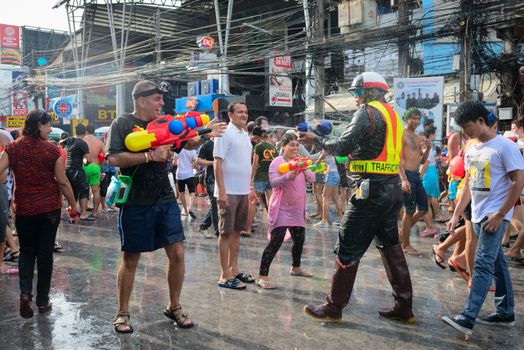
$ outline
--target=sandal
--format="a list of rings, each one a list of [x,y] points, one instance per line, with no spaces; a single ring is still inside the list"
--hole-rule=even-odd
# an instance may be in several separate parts
[[[315,276],[312,273],[301,270],[297,272],[291,271],[288,273],[292,276],[305,277],[309,278]]]
[[[251,275],[247,273],[242,272],[235,276],[236,278],[245,283],[253,283],[255,282],[255,278]]]
[[[514,264],[518,266],[524,266],[524,258],[517,258],[506,255],[505,256],[505,260],[509,263],[510,263]]]
[[[432,252],[434,256],[434,260],[435,264],[441,268],[442,269],[446,269],[446,267],[444,263],[444,258],[435,252],[437,245],[432,245]],[[441,260],[438,260],[439,259]]]
[[[130,316],[129,312],[127,312],[119,311],[115,317],[114,321],[113,319],[113,324],[115,332],[124,334],[127,333],[131,333],[133,332],[133,328],[130,323]]]
[[[241,281],[237,278],[233,278],[223,282],[219,281],[218,284],[218,286],[222,288],[235,289],[239,290],[241,289],[245,289],[246,287],[246,285]]]
[[[191,328],[194,326],[194,325],[188,314],[183,313],[181,305],[179,304],[178,306],[166,308],[164,311],[164,315],[174,321],[178,326],[178,327],[186,329]],[[184,322],[189,321],[189,324]]]
[[[257,285],[263,289],[275,289],[276,287],[276,286],[272,284],[269,280],[265,279],[258,279],[256,282]]]
[[[5,262],[9,262],[14,263],[18,262],[19,256],[19,251],[13,251],[11,250],[4,256],[3,261]],[[14,255],[17,254],[16,256]]]
[[[469,273],[464,269],[458,265],[455,261],[450,258],[449,260],[448,258],[448,265],[451,271],[454,272],[455,272],[461,276],[465,281],[469,282],[470,278]]]

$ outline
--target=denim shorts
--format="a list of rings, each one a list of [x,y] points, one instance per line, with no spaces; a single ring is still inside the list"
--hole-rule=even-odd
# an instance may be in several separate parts
[[[325,185],[331,187],[338,186],[340,182],[340,176],[338,172],[338,171],[334,172],[328,172],[325,182]]]
[[[153,251],[166,246],[170,244],[185,240],[180,214],[180,210],[177,201],[158,203],[151,206],[129,206],[125,205],[119,210],[118,229],[121,240],[121,250],[132,253]]]
[[[428,212],[428,199],[425,191],[423,185],[420,175],[419,171],[413,171],[405,170],[406,176],[411,186],[411,193],[404,193],[404,205],[405,209],[408,214],[413,214],[417,208],[421,212]]]
[[[314,182],[317,183],[322,183],[322,185],[325,181],[325,176],[326,178],[325,174],[321,173],[315,173],[315,178]]]
[[[253,185],[256,192],[259,193],[263,193],[268,190],[273,190],[269,181],[254,181]]]

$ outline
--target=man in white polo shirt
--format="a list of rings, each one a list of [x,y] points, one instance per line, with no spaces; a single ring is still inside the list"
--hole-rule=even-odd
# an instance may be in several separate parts
[[[249,200],[256,197],[251,182],[251,162],[252,146],[246,128],[248,117],[247,107],[244,103],[234,102],[228,108],[228,114],[230,122],[223,136],[215,140],[215,144],[213,153],[216,184],[215,198],[217,197],[219,212],[219,233],[218,246],[221,268],[221,274],[218,284],[221,288],[242,289],[246,288],[245,283],[254,283],[254,279],[250,274],[240,271],[237,265],[240,241],[240,231],[247,230],[247,219]]]

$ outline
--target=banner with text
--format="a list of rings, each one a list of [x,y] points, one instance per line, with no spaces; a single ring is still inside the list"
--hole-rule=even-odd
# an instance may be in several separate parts
[[[268,96],[269,98],[268,105],[279,107],[293,107],[293,101],[292,80],[290,76],[292,69],[292,57],[287,55],[285,56],[280,56],[269,58],[269,91]]]
[[[436,135],[436,140],[442,140],[443,112],[443,97],[444,77],[428,77],[426,78],[394,78],[394,105],[395,109],[402,118],[406,110],[413,107],[418,108],[421,113],[421,120],[420,125],[416,130],[417,134],[424,130],[424,126],[432,124],[437,128]]]
[[[20,27],[11,25],[4,24],[0,24],[0,64],[21,65],[20,44]]]

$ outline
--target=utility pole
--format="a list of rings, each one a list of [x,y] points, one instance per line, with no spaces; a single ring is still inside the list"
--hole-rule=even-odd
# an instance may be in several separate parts
[[[315,118],[323,119],[325,114],[324,102],[325,98],[325,78],[324,55],[323,49],[317,50],[314,56],[315,87],[316,94],[315,95]],[[325,19],[324,6],[324,0],[316,0],[315,25],[315,41],[318,47],[325,43],[324,20]]]
[[[155,20],[155,40],[156,38],[155,47],[156,59],[156,63],[159,64],[161,63],[161,49],[160,28],[160,19],[161,13],[159,8],[157,7],[156,11]]]
[[[470,4],[470,0],[461,0],[460,6],[462,17],[460,32],[460,54],[459,71],[460,75],[459,86],[460,93],[459,98],[460,103],[466,102],[468,98],[470,73],[471,63],[471,48],[472,50],[471,30],[469,20],[467,14],[474,4]]]
[[[303,0],[304,16],[306,35],[307,39],[306,46],[305,69],[304,91],[305,99],[305,105],[306,109],[309,107],[314,99],[315,93],[315,87],[311,78],[312,74],[313,67],[313,59],[312,55],[310,51],[310,46],[313,41],[310,13],[309,12],[309,4],[308,0]],[[307,112],[305,115],[305,121],[310,122],[315,116]]]
[[[408,29],[410,12],[409,5],[407,0],[399,0],[399,7],[398,11],[399,21],[399,30],[400,34],[398,40],[398,55],[399,73],[400,77],[409,77],[410,73],[410,50]]]

